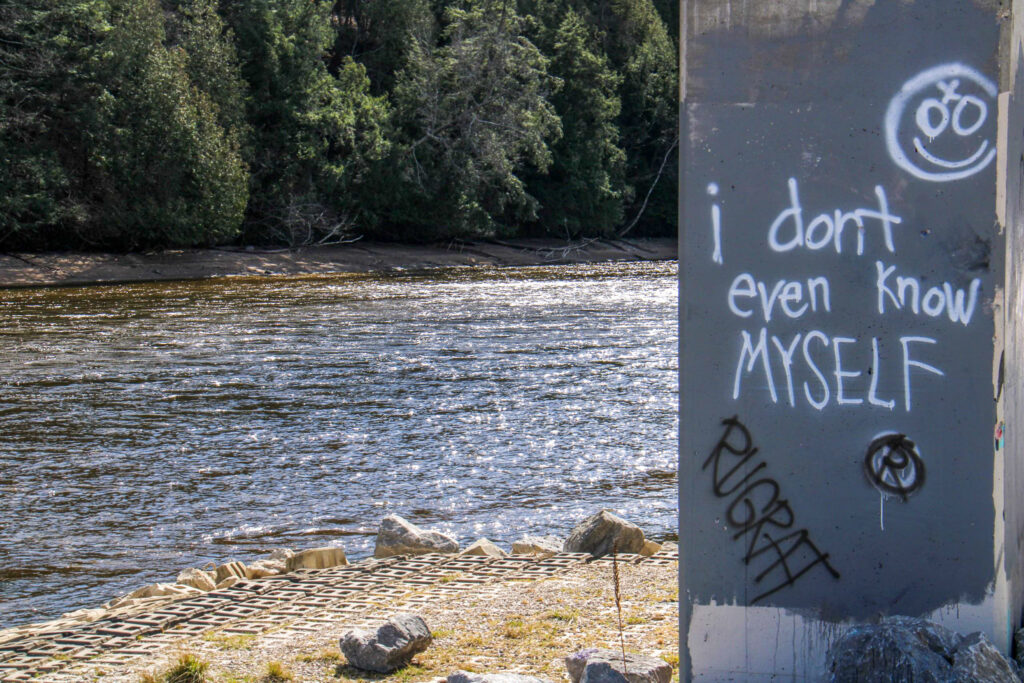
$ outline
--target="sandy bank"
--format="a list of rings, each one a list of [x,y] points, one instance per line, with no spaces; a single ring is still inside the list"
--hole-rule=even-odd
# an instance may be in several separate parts
[[[665,238],[566,242],[559,240],[518,240],[506,242],[452,242],[429,245],[410,245],[363,242],[333,246],[310,247],[288,250],[265,250],[246,248],[192,249],[130,254],[64,252],[0,254],[0,287],[59,286],[198,279],[222,276],[251,275],[285,275],[412,270],[438,267],[476,265],[507,266],[645,260],[668,260],[677,258],[676,239]]]

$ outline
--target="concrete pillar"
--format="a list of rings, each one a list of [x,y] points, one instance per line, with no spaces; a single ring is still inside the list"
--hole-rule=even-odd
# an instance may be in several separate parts
[[[683,0],[681,140],[681,449],[680,453],[681,659],[684,680],[819,680],[829,645],[849,626],[894,614],[926,617],[960,632],[982,631],[1006,653],[1022,613],[1024,520],[1024,393],[1024,297],[1024,91],[1023,4],[980,0]]]

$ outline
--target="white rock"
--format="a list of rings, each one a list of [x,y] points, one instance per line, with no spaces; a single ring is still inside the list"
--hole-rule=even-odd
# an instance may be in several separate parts
[[[61,622],[65,620],[77,623],[84,623],[96,621],[104,617],[108,614],[107,610],[100,608],[94,608],[92,609],[82,609],[63,614],[61,618]]]
[[[499,558],[507,557],[507,553],[505,552],[488,539],[482,537],[459,554],[466,555],[478,555]]]
[[[258,579],[281,574],[287,571],[285,561],[263,560],[246,565],[246,577],[249,579]]]
[[[190,586],[202,591],[210,591],[214,589],[216,585],[214,578],[210,573],[197,568],[187,568],[177,575],[176,583],[183,585]]]
[[[217,567],[215,573],[214,580],[218,588],[225,579],[232,576],[242,579],[246,578],[245,565],[239,561],[229,560],[228,562]]]
[[[458,542],[452,537],[439,532],[422,529],[396,515],[389,515],[382,520],[379,528],[373,557],[382,558],[398,555],[415,555],[431,553],[457,553],[459,549]]]
[[[202,593],[201,590],[188,586],[178,584],[162,583],[158,583],[139,588],[132,592],[111,601],[106,604],[110,607],[117,607],[123,605],[129,601],[143,598],[166,597],[176,599],[198,595]]]
[[[340,547],[326,547],[310,549],[296,553],[286,561],[287,572],[299,569],[321,569],[348,564],[344,549]]]
[[[512,548],[512,554],[520,554],[550,556],[561,552],[565,540],[552,535],[546,536],[534,536],[528,535],[513,543]]]
[[[656,542],[646,539],[645,538],[644,544],[639,551],[639,554],[646,557],[652,556],[662,549],[662,545]]]
[[[218,590],[224,589],[229,587],[243,579],[237,576],[232,575],[225,578],[221,581],[217,583],[216,588]]]

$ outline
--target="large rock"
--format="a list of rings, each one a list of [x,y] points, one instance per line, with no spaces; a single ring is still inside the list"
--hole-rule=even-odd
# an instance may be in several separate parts
[[[466,555],[477,555],[498,558],[504,558],[508,554],[488,539],[482,537],[459,554]]]
[[[389,515],[382,520],[377,535],[374,557],[383,558],[398,555],[414,555],[430,553],[457,553],[460,547],[455,539],[443,533],[421,529],[397,515]]]
[[[247,565],[245,569],[247,579],[260,579],[281,574],[287,571],[286,565],[284,561],[268,560],[261,560]]]
[[[574,528],[566,540],[563,548],[565,552],[582,552],[589,553],[595,557],[601,557],[612,552],[613,547],[616,553],[639,553],[645,542],[643,531],[637,526],[618,517],[607,510],[603,510],[588,518]]]
[[[298,569],[321,569],[348,564],[344,549],[340,547],[323,547],[319,548],[309,549],[296,553],[286,561],[287,571],[294,571]]]
[[[853,627],[834,643],[828,654],[827,674],[834,683],[858,682],[863,683],[1021,683],[1011,665],[980,632],[965,637],[931,622],[907,617],[892,617],[880,623]]]
[[[358,629],[347,632],[340,640],[340,648],[346,657],[350,665],[358,669],[383,673],[389,673],[408,664],[414,655],[426,649],[432,641],[430,631],[423,619],[419,615],[405,613],[393,615],[373,634]]]
[[[486,674],[474,673],[463,671],[458,671],[448,676],[447,683],[550,683],[548,680],[526,675],[504,673],[494,674]]]
[[[625,654],[625,670],[623,666],[623,656],[621,651],[587,648],[565,658],[565,663],[572,683],[670,683],[672,676],[672,666],[660,658],[630,653]]]
[[[215,583],[219,587],[224,580],[230,577],[236,577],[239,579],[246,579],[245,566],[242,562],[230,560],[228,562],[216,567],[214,579]]]
[[[564,539],[551,535],[547,536],[535,536],[527,535],[512,544],[512,554],[516,555],[520,554],[550,556],[561,552],[565,542]]]
[[[214,578],[210,573],[197,568],[188,568],[179,573],[175,583],[192,587],[205,592],[213,590],[217,586]]]

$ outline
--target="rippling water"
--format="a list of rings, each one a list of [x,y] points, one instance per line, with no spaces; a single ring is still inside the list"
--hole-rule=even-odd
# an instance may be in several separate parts
[[[0,331],[0,627],[49,618],[73,609],[92,606],[146,583],[173,580],[179,569],[214,561],[254,559],[272,548],[341,544],[355,558],[371,554],[376,523],[390,512],[455,535],[464,545],[483,535],[506,545],[524,533],[565,533],[580,519],[601,507],[614,508],[657,539],[676,538],[676,263],[631,263],[506,269],[449,269],[416,274],[247,279],[1,292]]]

